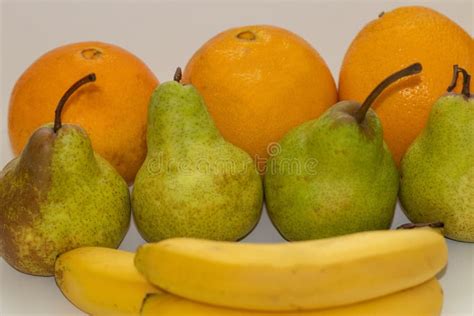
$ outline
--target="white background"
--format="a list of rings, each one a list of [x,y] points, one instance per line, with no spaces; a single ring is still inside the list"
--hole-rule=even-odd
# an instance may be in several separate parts
[[[48,50],[70,42],[93,40],[105,41],[121,46],[139,56],[155,73],[161,82],[170,80],[177,65],[184,66],[195,50],[216,33],[230,27],[248,24],[274,24],[295,32],[311,43],[327,62],[337,82],[340,65],[346,49],[357,32],[369,21],[376,18],[379,13],[401,5],[420,4],[431,7],[443,13],[459,24],[472,35],[474,28],[473,0],[457,1],[328,1],[246,1],[107,1],[0,1],[1,5],[0,111],[0,168],[12,158],[7,132],[7,118],[9,95],[16,80],[33,61]],[[35,277],[16,272],[0,258],[0,315],[83,315],[65,299],[55,285],[53,278]],[[474,315],[473,244],[449,241],[449,264],[447,270],[440,276],[445,293],[445,303],[443,315],[456,316]],[[244,240],[250,242],[281,242],[281,238],[264,214],[256,230]],[[133,225],[121,248],[134,251],[142,242]],[[398,206],[393,227],[407,221]],[[410,316],[408,307],[406,316]]]

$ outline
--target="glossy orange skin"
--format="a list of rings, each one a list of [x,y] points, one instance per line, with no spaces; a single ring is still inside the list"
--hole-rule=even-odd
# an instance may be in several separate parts
[[[313,47],[297,35],[281,28],[264,25],[255,25],[229,29],[213,37],[198,50],[187,64],[184,74],[183,81],[194,85],[204,97],[208,109],[221,133],[227,140],[245,150],[257,161],[260,169],[264,166],[269,150],[269,144],[279,141],[282,136],[292,128],[306,121],[316,118],[337,101],[337,92],[333,78],[325,62]]]
[[[383,92],[373,105],[383,124],[385,140],[395,159],[398,164],[409,146],[425,126],[431,107],[438,98],[444,94],[452,78],[453,65],[457,64],[472,73],[474,72],[474,45],[471,36],[455,23],[443,15],[431,9],[420,7],[400,7],[383,15],[365,26],[355,38],[347,51],[341,68],[339,80],[339,95],[341,99],[363,101],[374,87],[387,76],[415,62],[420,62],[424,68],[421,74],[400,80]],[[459,91],[460,81],[456,90]]]
[[[53,121],[55,109],[61,97],[74,82],[91,72],[96,74],[96,82],[85,85],[70,97],[62,113],[62,122],[67,123],[74,123],[83,127],[91,139],[95,151],[110,162],[125,179],[128,183],[132,182],[146,155],[146,145],[145,138],[148,104],[151,93],[158,84],[158,80],[146,65],[138,58],[120,47],[100,42],[81,42],[56,48],[46,53],[33,63],[21,76],[16,83],[11,95],[9,109],[9,136],[14,153],[19,155],[33,131],[42,125]]]

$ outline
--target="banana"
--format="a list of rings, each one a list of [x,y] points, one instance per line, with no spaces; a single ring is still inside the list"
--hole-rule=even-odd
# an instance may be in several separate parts
[[[143,276],[138,273],[133,263],[134,253],[113,249],[97,247],[84,247],[67,252],[58,257],[55,266],[55,276],[57,284],[65,296],[76,306],[88,314],[102,316],[139,315],[141,305],[144,298],[148,293],[159,293],[159,290],[147,282]]]
[[[447,261],[447,247],[443,236],[433,229],[421,228],[422,229],[376,231],[359,233],[326,239],[278,244],[249,244],[213,241],[185,238],[168,239],[154,244],[145,244],[138,249],[135,259],[136,268],[152,283],[166,291],[188,299],[209,304],[233,308],[266,311],[290,311],[328,308],[360,302],[393,293],[422,283],[430,279],[444,267]]]
[[[184,315],[201,316],[398,316],[405,315],[428,316],[437,316],[441,313],[443,298],[443,292],[437,280],[434,278],[422,284],[399,292],[371,300],[346,306],[327,309],[298,312],[281,312],[283,313],[251,311],[224,308],[195,302],[169,294],[154,294],[146,297],[142,309],[141,316],[180,316]]]

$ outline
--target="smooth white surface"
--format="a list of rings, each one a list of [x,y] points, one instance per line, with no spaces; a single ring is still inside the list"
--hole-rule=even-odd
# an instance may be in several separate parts
[[[326,61],[336,80],[345,51],[353,38],[362,27],[380,13],[401,5],[421,4],[439,10],[462,26],[472,35],[474,27],[473,1],[358,1],[241,1],[142,1],[138,3],[130,1],[36,1],[24,2],[3,1],[1,5],[0,78],[1,94],[0,103],[0,168],[12,158],[7,132],[7,118],[9,94],[17,78],[40,55],[57,46],[72,42],[88,40],[101,40],[119,45],[134,53],[147,63],[161,81],[170,80],[177,65],[184,66],[195,50],[213,35],[229,27],[248,24],[274,24],[294,31],[312,44]],[[55,285],[53,278],[34,277],[17,272],[0,259],[0,315],[84,315],[65,299]],[[474,316],[474,245],[449,241],[449,265],[441,280],[445,294],[444,316]],[[244,240],[247,242],[281,242],[281,238],[264,214],[255,231]],[[121,248],[133,251],[143,242],[133,225]],[[393,226],[408,222],[398,207]],[[412,316],[407,308],[407,314],[402,316]]]

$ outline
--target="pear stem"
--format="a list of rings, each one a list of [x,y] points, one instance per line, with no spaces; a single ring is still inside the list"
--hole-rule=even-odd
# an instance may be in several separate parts
[[[459,73],[463,73],[463,86],[462,91],[461,93],[467,98],[471,97],[470,96],[470,81],[471,77],[467,71],[463,68],[462,68],[457,65],[453,65],[453,75],[451,83],[448,87],[447,90],[448,92],[452,92],[456,86]]]
[[[174,81],[178,82],[178,84],[181,80],[182,76],[182,71],[180,67],[177,67],[177,68],[174,75]]]
[[[375,100],[389,85],[402,78],[408,76],[419,73],[422,69],[422,65],[419,63],[415,63],[391,75],[384,80],[373,90],[354,114],[353,114],[356,120],[359,124],[363,122],[368,111],[372,104]]]
[[[453,74],[451,82],[447,89],[447,92],[452,92],[456,86],[459,73],[458,68],[459,68],[457,64],[453,65]]]
[[[442,228],[444,227],[444,223],[442,222],[434,222],[430,223],[409,223],[403,224],[397,227],[397,229],[410,229],[424,227],[438,228]]]
[[[90,82],[94,82],[96,80],[96,76],[95,73],[91,73],[74,83],[66,92],[62,97],[59,102],[56,108],[55,113],[55,118],[53,130],[56,133],[62,126],[61,118],[61,114],[65,104],[71,95],[79,88],[83,85]]]

